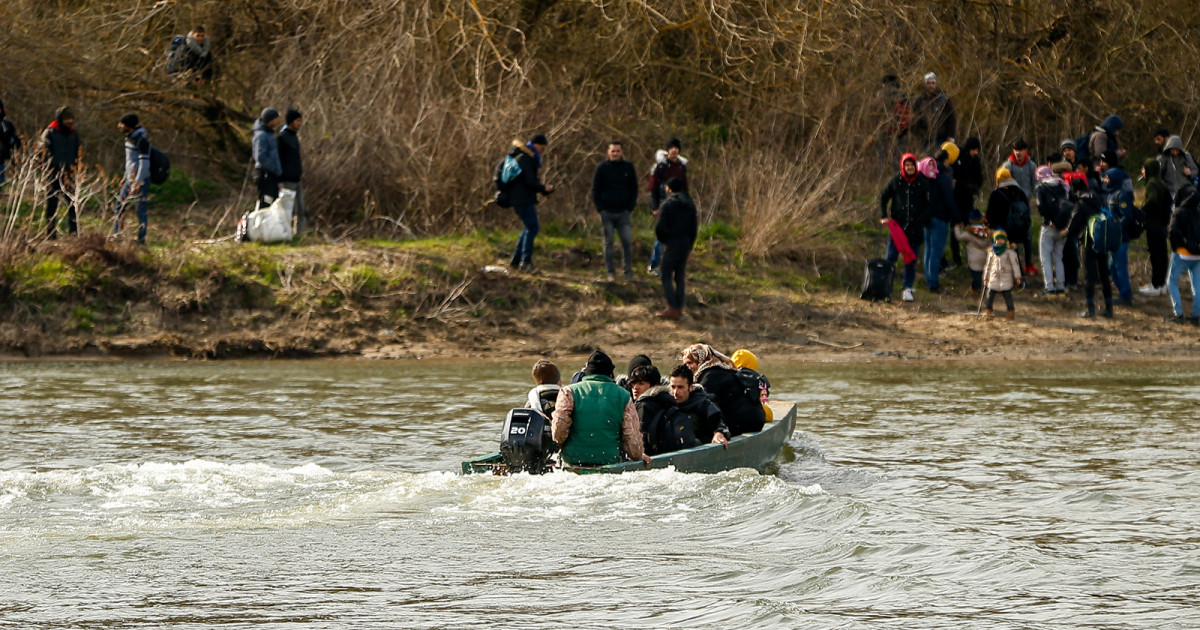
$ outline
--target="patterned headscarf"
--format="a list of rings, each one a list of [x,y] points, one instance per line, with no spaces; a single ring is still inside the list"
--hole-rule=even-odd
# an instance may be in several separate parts
[[[737,370],[732,361],[728,356],[717,351],[707,344],[693,344],[685,349],[681,354],[681,360],[690,360],[696,364],[695,377],[707,369],[713,367],[718,367],[731,370]]]

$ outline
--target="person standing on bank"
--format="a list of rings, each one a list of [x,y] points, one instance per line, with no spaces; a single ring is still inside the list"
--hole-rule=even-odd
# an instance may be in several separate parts
[[[116,204],[113,231],[114,237],[120,233],[122,220],[127,206],[132,199],[136,199],[136,212],[139,226],[137,236],[138,245],[144,245],[148,226],[148,196],[150,181],[150,156],[151,146],[145,128],[140,125],[139,117],[133,113],[127,113],[120,118],[117,127],[120,132],[125,135],[125,175]]]
[[[294,234],[298,236],[304,232],[309,222],[309,217],[301,181],[303,173],[300,143],[298,133],[304,122],[301,113],[295,109],[288,109],[285,116],[285,125],[278,137],[277,144],[281,171],[280,180],[281,187],[295,192],[295,199],[293,208]]]
[[[1109,275],[1108,252],[1098,252],[1088,225],[1091,217],[1101,212],[1101,203],[1091,191],[1089,184],[1085,179],[1073,179],[1071,183],[1071,191],[1075,206],[1075,210],[1064,233],[1064,237],[1079,241],[1086,275],[1085,292],[1086,310],[1079,315],[1084,318],[1092,318],[1096,317],[1095,304],[1095,287],[1097,283],[1101,284],[1105,305],[1103,317],[1113,318],[1113,293]]]
[[[916,140],[922,144],[926,153],[932,153],[934,149],[948,141],[953,142],[955,138],[957,121],[954,107],[947,95],[939,86],[939,80],[935,73],[929,72],[924,77],[925,93],[916,99],[913,110],[915,120],[913,126]]]
[[[538,133],[527,142],[514,141],[509,154],[518,164],[520,172],[511,182],[509,192],[513,209],[523,224],[523,229],[518,238],[510,265],[532,274],[541,273],[531,262],[534,246],[534,241],[540,229],[537,207],[537,194],[548,195],[554,191],[554,186],[541,183],[539,172],[543,165],[542,158],[548,145],[545,135]]]
[[[47,180],[47,200],[46,205],[47,235],[52,240],[57,238],[57,212],[60,194],[68,201],[68,230],[71,235],[77,234],[78,230],[75,197],[69,190],[74,181],[75,170],[79,159],[81,147],[80,137],[75,127],[74,113],[71,108],[63,106],[56,113],[55,118],[41,135],[41,159]]]
[[[22,148],[22,142],[14,124],[6,118],[6,112],[4,104],[0,99],[0,187],[6,182],[6,165],[16,152]]]
[[[655,230],[656,238],[664,245],[661,269],[661,279],[668,308],[658,313],[657,317],[668,319],[677,319],[682,316],[685,294],[686,263],[698,234],[698,218],[696,209],[686,190],[684,182],[676,177],[666,181],[665,188],[668,197],[659,209]]]
[[[651,201],[651,208],[656,217],[660,206],[667,196],[664,189],[667,181],[671,179],[681,180],[683,188],[677,192],[688,193],[687,159],[681,156],[681,141],[677,138],[670,138],[663,149],[656,151],[655,164],[651,172],[649,183],[649,190]],[[653,248],[649,271],[653,275],[659,275],[662,252],[662,242],[656,241]]]
[[[253,157],[256,169],[256,182],[259,194],[258,208],[268,207],[278,197],[281,187],[280,178],[282,174],[276,132],[283,123],[277,110],[273,108],[265,108],[253,126]]]
[[[881,217],[880,223],[888,227],[892,220],[896,221],[913,253],[919,252],[923,243],[925,228],[931,219],[930,208],[932,201],[931,187],[927,179],[919,175],[916,157],[909,152],[901,156],[899,172],[892,178],[882,192],[879,200]],[[911,261],[905,261],[902,284],[902,301],[914,302],[913,288],[916,275],[916,258]],[[900,257],[900,249],[893,239],[888,239],[886,259],[893,266]]]
[[[1192,305],[1191,316],[1187,321],[1193,325],[1200,325],[1200,194],[1192,184],[1185,184],[1179,191],[1174,200],[1175,209],[1170,220],[1169,232],[1170,246],[1173,251],[1167,287],[1171,302],[1173,315],[1167,318],[1167,322],[1184,323],[1181,297],[1178,285],[1184,271],[1188,273],[1192,294]]]
[[[633,281],[632,234],[631,214],[637,202],[638,194],[638,180],[636,170],[630,162],[624,159],[622,143],[614,140],[607,147],[607,159],[597,166],[594,173],[592,189],[592,199],[601,218],[604,241],[604,259],[609,282],[615,281],[615,266],[613,250],[614,231],[619,235],[623,252],[624,274],[627,281]]]
[[[1168,249],[1168,230],[1172,212],[1173,197],[1160,174],[1160,161],[1149,157],[1143,164],[1142,177],[1146,183],[1142,210],[1145,215],[1145,232],[1151,267],[1151,283],[1138,289],[1141,295],[1153,296],[1169,294],[1166,284],[1169,270],[1170,259]]]

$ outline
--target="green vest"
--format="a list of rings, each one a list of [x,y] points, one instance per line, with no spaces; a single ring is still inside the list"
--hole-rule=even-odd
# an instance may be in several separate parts
[[[622,461],[620,440],[625,408],[630,398],[630,394],[606,376],[592,375],[584,377],[582,381],[568,386],[572,393],[574,402],[573,419],[568,438],[562,446],[562,454],[565,461],[572,464],[610,464]]]

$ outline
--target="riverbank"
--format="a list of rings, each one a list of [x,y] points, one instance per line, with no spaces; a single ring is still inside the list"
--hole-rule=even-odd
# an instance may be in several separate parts
[[[737,250],[735,230],[721,224],[706,225],[689,271],[687,314],[676,323],[653,317],[663,306],[660,282],[638,264],[634,282],[606,282],[599,239],[588,231],[550,230],[538,239],[538,276],[512,271],[505,264],[514,235],[494,232],[405,241],[328,241],[317,237],[277,246],[181,239],[143,248],[93,235],[38,244],[8,254],[0,273],[4,316],[0,328],[0,353],[6,358],[255,358],[350,357],[371,359],[573,357],[600,346],[622,358],[642,351],[663,358],[698,340],[729,350],[745,346],[764,356],[806,361],[849,361],[926,359],[1120,360],[1200,357],[1200,329],[1163,322],[1170,309],[1168,297],[1136,297],[1133,308],[1118,308],[1116,319],[1079,320],[1082,295],[1050,300],[1034,288],[1016,292],[1017,320],[979,317],[965,268],[949,273],[944,296],[918,291],[915,303],[866,303],[857,298],[862,262],[844,252],[868,250],[866,232],[853,226],[837,236],[838,245],[811,251],[805,260],[749,260]],[[1144,254],[1136,245],[1132,263],[1135,282],[1146,277]],[[648,225],[639,225],[638,243],[649,242]]]

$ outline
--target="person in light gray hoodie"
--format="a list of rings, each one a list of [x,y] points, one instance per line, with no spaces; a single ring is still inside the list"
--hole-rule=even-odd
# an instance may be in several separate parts
[[[259,193],[258,207],[262,208],[270,205],[279,194],[281,187],[282,168],[278,150],[276,132],[283,122],[277,110],[273,108],[265,108],[253,126],[253,135],[252,148],[256,171],[256,182]]]
[[[1017,186],[1025,193],[1031,216],[1037,211],[1036,204],[1036,188],[1038,181],[1036,174],[1038,164],[1029,156],[1029,144],[1023,139],[1019,139],[1012,144],[1012,152],[1002,166],[1008,169]],[[1023,271],[1026,275],[1032,275],[1037,272],[1033,265],[1034,249],[1031,245],[1031,225],[1021,230],[1017,230],[1008,225],[1008,241],[1015,249],[1017,245],[1024,244],[1026,253],[1025,264]]]
[[[1172,135],[1167,140],[1163,148],[1163,152],[1157,157],[1161,170],[1161,175],[1173,199],[1180,189],[1185,185],[1193,183],[1193,178],[1200,174],[1193,156],[1185,151],[1181,137],[1177,135]]]

